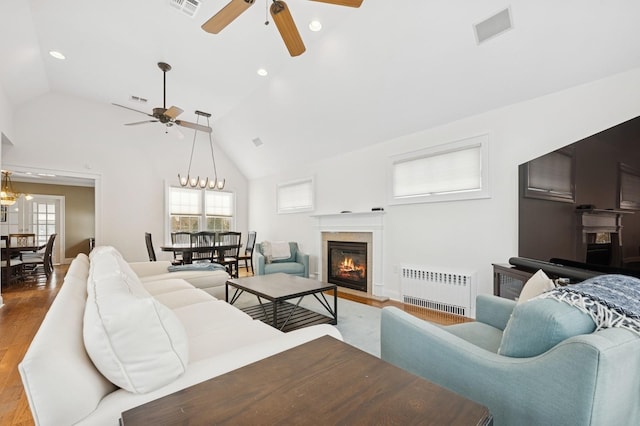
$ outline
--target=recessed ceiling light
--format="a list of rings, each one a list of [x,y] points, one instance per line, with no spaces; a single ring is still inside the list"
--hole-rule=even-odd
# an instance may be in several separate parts
[[[267,76],[268,74],[267,70],[263,68],[260,68],[257,70],[257,74],[261,76]]]
[[[63,60],[66,59],[65,55],[60,52],[53,50],[48,53],[53,57],[57,59]]]
[[[322,25],[319,21],[315,20],[314,20],[309,23],[309,29],[314,32],[320,31],[322,29]]]

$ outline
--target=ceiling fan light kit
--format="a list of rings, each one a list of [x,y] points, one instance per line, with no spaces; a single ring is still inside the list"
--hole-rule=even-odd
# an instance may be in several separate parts
[[[270,8],[270,13],[283,40],[291,56],[294,57],[304,53],[306,49],[288,7],[284,1],[280,0],[272,0],[272,4]],[[255,3],[255,0],[230,0],[219,12],[214,15],[201,26],[203,30],[210,33],[217,34],[237,18],[252,5]],[[357,8],[361,5],[363,0],[312,0],[314,1],[343,6]]]

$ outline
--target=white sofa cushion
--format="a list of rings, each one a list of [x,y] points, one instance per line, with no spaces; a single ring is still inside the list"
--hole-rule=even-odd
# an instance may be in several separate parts
[[[185,372],[188,361],[188,346],[186,333],[182,324],[171,310],[157,301],[146,292],[139,280],[135,280],[126,269],[118,252],[104,250],[91,256],[91,268],[87,288],[88,296],[85,311],[83,333],[86,350],[98,370],[115,385],[134,393],[146,393],[170,383]]]
[[[174,291],[189,289],[194,289],[194,286],[182,279],[164,279],[156,281],[141,281],[144,287],[152,296],[156,296],[160,294],[173,292]]]

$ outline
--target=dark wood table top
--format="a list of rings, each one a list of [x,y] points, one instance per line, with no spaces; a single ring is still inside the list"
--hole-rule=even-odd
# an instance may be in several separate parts
[[[124,412],[121,421],[124,426],[157,424],[168,425],[209,425],[213,424],[270,425],[280,424],[295,425],[371,425],[375,424],[402,425],[422,424],[431,425],[491,425],[492,418],[487,408],[385,362],[354,347],[328,336],[325,336],[257,362]]]
[[[229,279],[226,284],[264,298],[271,301],[280,301],[315,293],[332,290],[336,289],[336,285],[284,273],[276,273],[274,274],[260,275],[248,277]]]

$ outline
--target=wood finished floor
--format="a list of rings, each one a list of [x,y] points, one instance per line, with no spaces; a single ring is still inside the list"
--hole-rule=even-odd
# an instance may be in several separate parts
[[[56,296],[69,265],[61,265],[54,268],[54,272],[49,280],[43,278],[33,279],[1,288],[4,305],[0,310],[0,426],[34,425],[33,421],[17,368],[51,304]],[[418,308],[393,301],[381,302],[346,293],[338,292],[340,297],[380,308],[387,306],[395,306],[425,320],[445,325],[468,321],[467,319],[453,315],[440,313],[422,308]],[[243,268],[239,275],[246,276]]]

